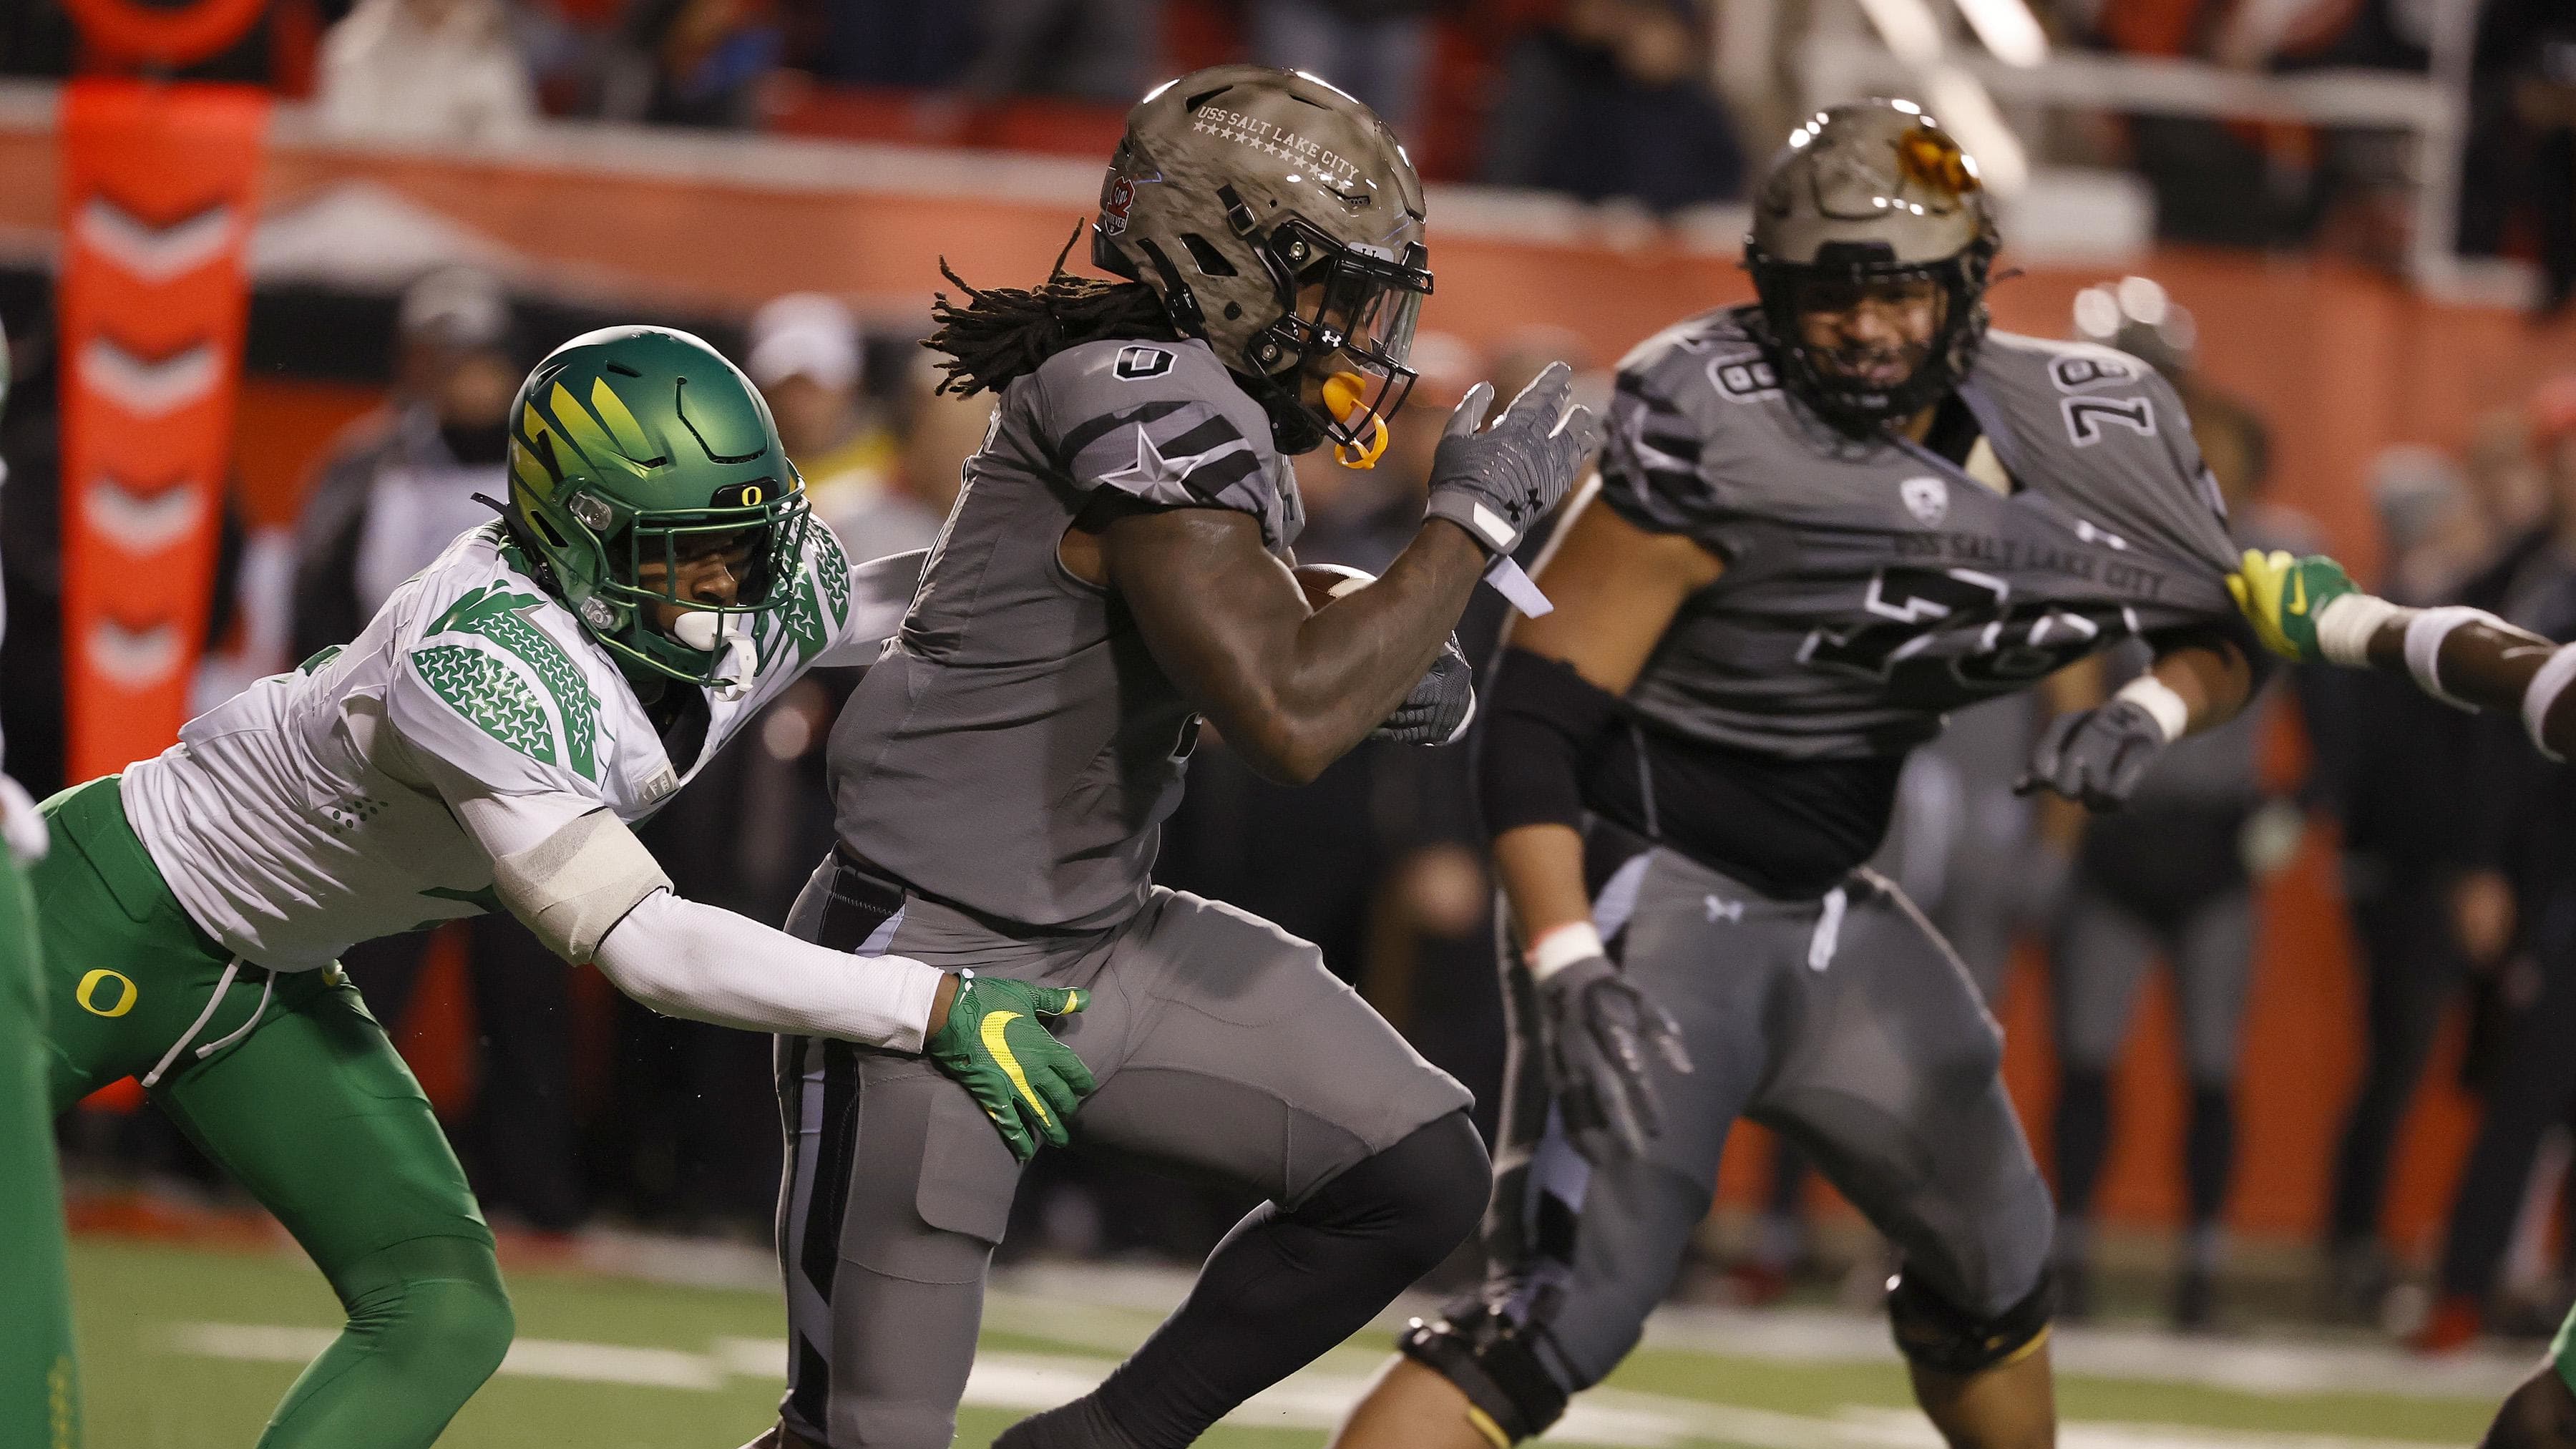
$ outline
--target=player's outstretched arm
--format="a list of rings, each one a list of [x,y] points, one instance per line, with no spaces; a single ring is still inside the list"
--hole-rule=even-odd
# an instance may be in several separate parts
[[[619,990],[663,1014],[748,1030],[829,1037],[892,1050],[923,1052],[976,1097],[1014,1153],[1025,1160],[1040,1139],[1063,1143],[1066,1120],[1094,1085],[1074,1052],[1048,1034],[1041,1021],[1081,1009],[1082,995],[1005,979],[957,977],[902,956],[858,957],[813,944],[720,908],[682,899],[632,832],[598,801],[559,791],[499,792],[449,762],[430,755],[420,760],[430,781],[492,863],[494,890],[502,905],[567,962],[593,962]]]
[[[1606,508],[1578,504],[1540,578],[1557,608],[1545,617],[1519,621],[1490,693],[1491,721],[1478,780],[1499,876],[1537,993],[1549,1080],[1576,1148],[1594,1162],[1641,1151],[1659,1126],[1660,1105],[1647,1056],[1660,1053],[1675,1070],[1690,1070],[1677,1029],[1665,1011],[1618,975],[1592,922],[1581,866],[1581,776],[1616,721],[1616,700],[1633,682],[1686,597],[1718,578],[1720,562],[1686,535],[1650,533]]]
[[[1559,363],[1540,375],[1490,428],[1478,429],[1493,394],[1482,384],[1458,408],[1434,460],[1430,520],[1377,582],[1312,610],[1288,569],[1266,552],[1257,520],[1234,511],[1188,507],[1125,511],[1101,532],[1102,563],[1159,663],[1253,769],[1287,783],[1309,782],[1397,710],[1437,658],[1490,557],[1517,544],[1522,531],[1560,499],[1598,440],[1589,411],[1567,405],[1571,374]]]
[[[2534,743],[2552,759],[2563,759],[2576,744],[2576,709],[2567,686],[2576,676],[2576,647],[2563,647],[2478,609],[2455,606],[2420,608],[2403,607],[2358,589],[2338,562],[2329,557],[2248,550],[2228,586],[2266,647],[2294,661],[2374,668],[2408,675],[2429,695],[2462,708],[2517,712]]]

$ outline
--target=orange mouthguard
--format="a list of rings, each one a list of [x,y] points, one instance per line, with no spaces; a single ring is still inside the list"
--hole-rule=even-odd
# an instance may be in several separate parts
[[[1363,401],[1367,383],[1357,373],[1335,373],[1323,385],[1324,400],[1333,413],[1346,427],[1355,426],[1355,418],[1367,415],[1371,433],[1364,442],[1336,444],[1335,458],[1345,467],[1364,470],[1373,468],[1388,446],[1391,437],[1383,419],[1367,414]]]

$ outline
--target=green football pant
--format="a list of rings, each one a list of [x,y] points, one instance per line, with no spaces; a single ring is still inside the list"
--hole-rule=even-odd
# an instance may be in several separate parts
[[[112,776],[45,801],[52,851],[31,873],[51,998],[51,1098],[56,1111],[122,1076],[141,1077],[156,1103],[288,1229],[326,1275],[349,1316],[340,1337],[291,1387],[259,1442],[261,1449],[424,1449],[500,1363],[514,1330],[489,1231],[421,1089],[355,991],[335,972],[276,973],[237,963],[186,916],[126,820]]]
[[[64,1223],[47,1096],[44,991],[27,883],[5,846],[0,844],[0,1279],[11,1307],[0,1318],[0,1444],[76,1449],[80,1442],[79,1399],[69,1312]]]

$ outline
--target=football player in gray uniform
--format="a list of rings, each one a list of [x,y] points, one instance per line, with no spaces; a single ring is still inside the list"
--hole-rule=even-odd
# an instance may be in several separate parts
[[[2259,651],[2222,583],[2234,559],[2218,498],[2172,390],[2147,366],[2108,348],[1989,333],[1983,295],[1997,238],[1973,161],[1909,101],[1872,100],[1822,112],[1793,132],[1758,194],[1747,256],[1760,301],[1688,319],[1641,346],[1619,369],[1598,490],[1572,509],[1540,577],[1557,610],[1518,625],[1491,685],[1480,789],[1509,908],[1506,987],[1515,1034],[1484,1287],[1435,1323],[1419,1324],[1335,1441],[1343,1449],[1481,1449],[1538,1435],[1632,1348],[1708,1208],[1730,1123],[1747,1115],[1794,1140],[1901,1254],[1888,1308],[1920,1402],[1960,1449],[2035,1449],[2054,1440],[2049,1362],[2051,1202],[1999,1077],[2000,1036],[1953,952],[1891,882],[1862,866],[1885,831],[1904,759],[1958,707],[2012,691],[2130,635],[2150,642],[2154,667],[2099,708],[2060,716],[2040,735],[2025,785],[2112,807],[2171,739],[2231,716],[2248,696]],[[1643,1093],[1608,1092],[1580,1065],[1587,1025],[1566,1011],[1588,982],[1624,978],[1673,1015],[1697,1074],[1685,1082],[1649,1057]]]
[[[1380,578],[1318,585],[1291,572],[1302,511],[1288,457],[1330,443],[1372,461],[1412,377],[1404,362],[1429,274],[1419,182],[1392,134],[1359,102],[1303,74],[1235,65],[1184,76],[1137,105],[1105,179],[1092,257],[1117,283],[1055,275],[1035,290],[974,291],[938,313],[952,389],[1000,397],[901,631],[845,707],[829,746],[839,842],[792,912],[789,929],[828,944],[905,954],[940,967],[1088,992],[1089,1007],[1056,1028],[1099,1084],[1069,1123],[1073,1142],[1253,1185],[1269,1200],[1228,1235],[1175,1315],[1098,1390],[1005,1433],[1008,1447],[1174,1448],[1354,1331],[1471,1231],[1491,1181],[1466,1094],[1326,970],[1316,948],[1234,908],[1151,885],[1148,874],[1203,719],[1262,774],[1304,783],[1373,732],[1429,744],[1456,738],[1474,700],[1449,636],[1478,579],[1563,495],[1599,439],[1558,364],[1486,426],[1492,388],[1471,390],[1437,444],[1424,525]],[[772,1445],[947,1446],[975,1345],[986,1262],[1007,1221],[1020,1166],[955,1083],[902,1054],[792,1038],[781,1043],[778,1080],[793,1153],[780,1218],[792,1331],[791,1378]]]

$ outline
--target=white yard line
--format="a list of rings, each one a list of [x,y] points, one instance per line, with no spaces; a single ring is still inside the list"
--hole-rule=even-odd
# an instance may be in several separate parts
[[[498,1372],[503,1375],[581,1382],[708,1391],[723,1387],[729,1364],[712,1356],[671,1349],[560,1340],[521,1338],[514,1341]],[[169,1343],[183,1353],[244,1361],[305,1363],[327,1349],[338,1335],[335,1329],[197,1322],[171,1325]],[[774,1355],[774,1364],[784,1364],[783,1346]],[[763,1372],[780,1377],[774,1366]]]
[[[2126,1381],[2179,1383],[2266,1396],[2366,1393],[2403,1397],[2499,1399],[2529,1374],[2535,1354],[2485,1346],[2437,1358],[2419,1357],[2378,1341],[2269,1336],[2180,1337],[2150,1328],[2059,1326],[2052,1339],[2060,1372]],[[1193,1276],[1186,1268],[1136,1265],[1033,1263],[996,1270],[986,1316],[988,1326],[1076,1346],[1122,1353],[1184,1297]],[[1646,1346],[1781,1362],[1895,1362],[1884,1321],[1877,1315],[1822,1308],[1668,1305],[1653,1314],[1644,1333]],[[627,1232],[582,1233],[580,1259],[595,1270],[689,1285],[771,1289],[777,1280],[774,1262],[766,1252],[736,1244]],[[1438,1299],[1411,1294],[1379,1318],[1391,1330],[1409,1316],[1437,1312]]]
[[[1714,1442],[1752,1449],[1939,1449],[1939,1438],[1918,1413],[1849,1405],[1828,1419],[1606,1388],[1579,1397],[1549,1440],[1556,1443],[1620,1449],[1675,1449]],[[783,1342],[724,1337],[707,1352],[546,1339],[516,1341],[500,1371],[503,1375],[700,1391],[721,1389],[730,1377],[778,1381],[786,1356]],[[1089,1390],[1115,1366],[1114,1358],[986,1351],[973,1365],[964,1400],[972,1406],[1024,1411],[1051,1407]],[[2157,1424],[2068,1423],[2060,1436],[2067,1449],[2420,1449],[2408,1441],[2226,1430]],[[1244,1404],[1227,1422],[1243,1427],[1315,1431],[1332,1427],[1366,1387],[1367,1376],[1318,1368],[1301,1373]],[[182,1353],[238,1360],[301,1364],[329,1345],[335,1335],[329,1329],[197,1322],[171,1325],[168,1342]]]
[[[2538,1355],[2483,1347],[2440,1357],[2422,1357],[2385,1344],[2255,1336],[2180,1336],[2152,1329],[2061,1325],[2052,1333],[2051,1350],[2060,1373],[2133,1381],[2178,1383],[2265,1396],[2367,1393],[2400,1397],[2500,1399],[2528,1375]],[[1883,1319],[1853,1312],[1803,1308],[1744,1309],[1673,1304],[1655,1312],[1646,1329],[1645,1346],[1782,1362],[1894,1362],[1894,1352]]]

